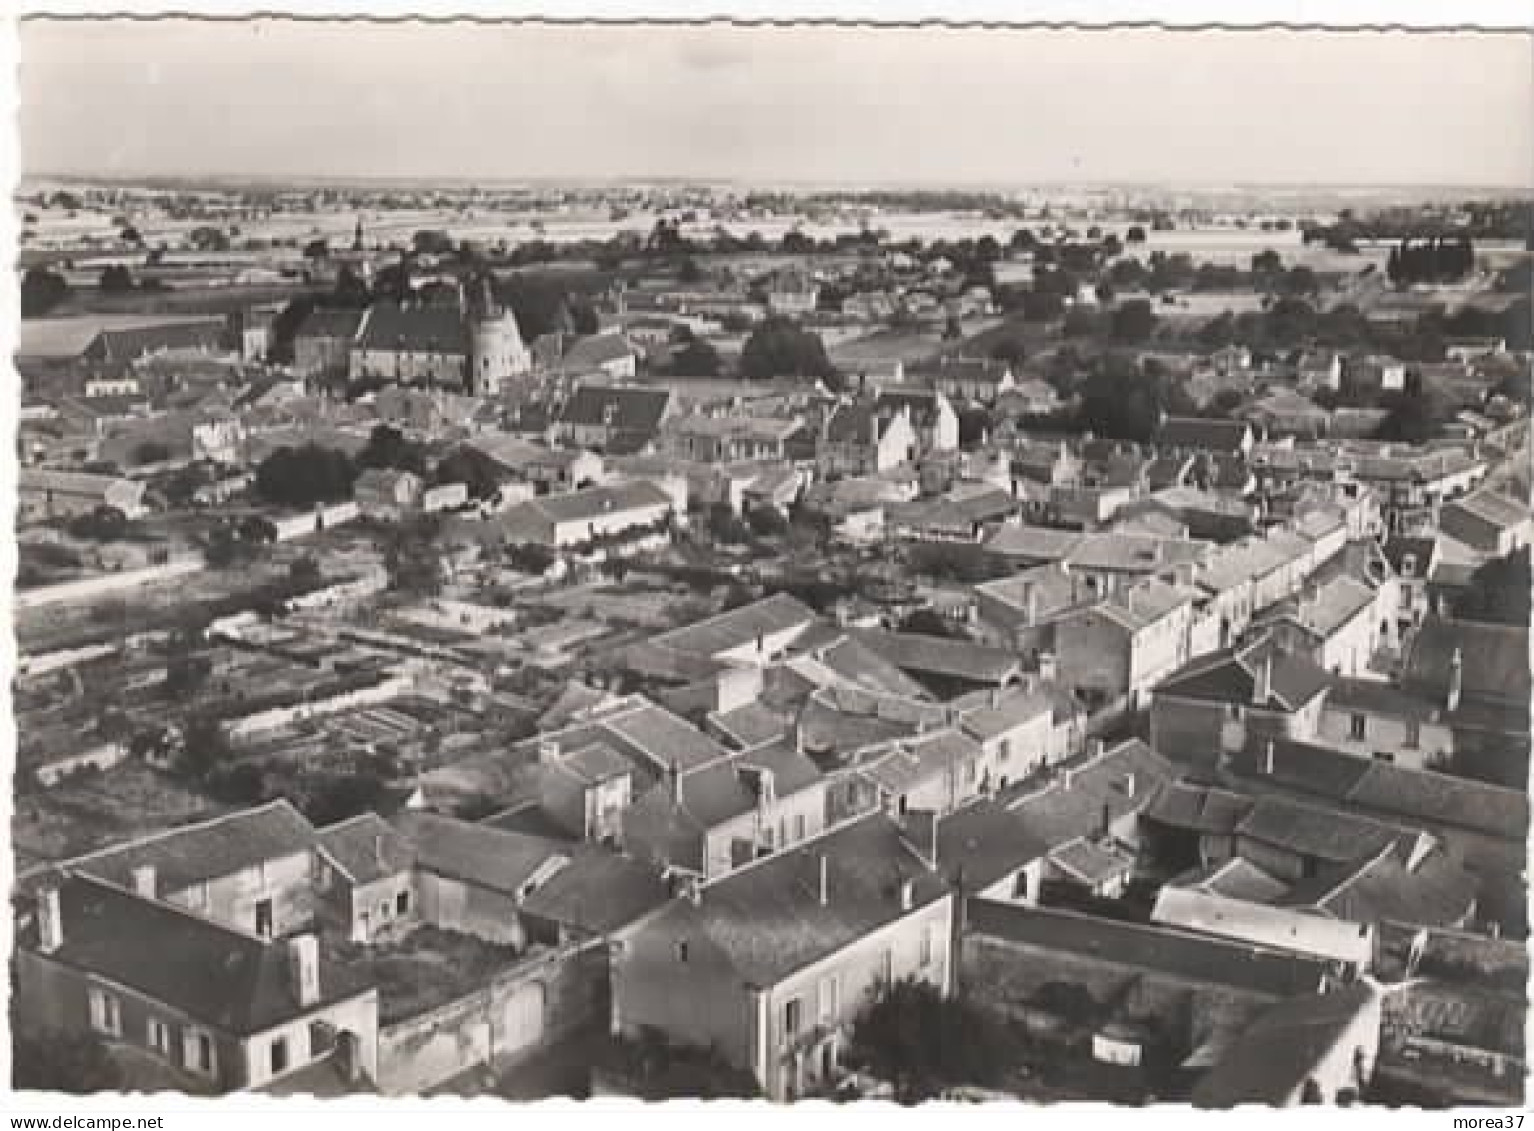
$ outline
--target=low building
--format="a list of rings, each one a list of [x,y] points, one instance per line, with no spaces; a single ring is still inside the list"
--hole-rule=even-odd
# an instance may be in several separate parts
[[[146,487],[142,482],[110,476],[39,468],[22,468],[19,473],[18,492],[18,517],[22,522],[87,514],[102,507],[114,508],[130,520],[138,518],[149,512],[145,501]]]
[[[634,454],[652,446],[673,409],[673,396],[668,389],[592,384],[581,384],[559,411],[552,428],[552,436],[557,443],[615,455]]]
[[[672,494],[645,480],[631,483],[596,487],[533,499],[514,505],[489,522],[503,540],[516,544],[537,544],[554,550],[590,545],[599,539],[639,535],[648,530],[659,535],[681,510]]]
[[[770,1100],[785,1101],[834,1090],[854,1019],[881,989],[907,977],[921,978],[949,994],[953,984],[954,899],[946,883],[889,818],[876,813],[786,852],[774,854],[666,907],[623,936],[612,964],[612,1030],[633,1037],[649,1030],[680,1046],[711,1049],[728,1063],[751,1073]]]
[[[1189,659],[1195,593],[1192,589],[1151,579],[1129,587],[1107,601],[1069,613],[1055,625],[1056,663],[1059,681],[1089,705],[1121,703],[1134,707],[1148,701],[1152,689]]]
[[[1438,527],[1444,533],[1491,557],[1503,557],[1529,544],[1534,531],[1534,518],[1528,507],[1497,491],[1484,489],[1443,504],[1438,513]]]
[[[358,478],[354,487],[354,498],[362,515],[376,520],[397,521],[420,508],[424,489],[422,477],[408,471],[375,468],[363,472]]]

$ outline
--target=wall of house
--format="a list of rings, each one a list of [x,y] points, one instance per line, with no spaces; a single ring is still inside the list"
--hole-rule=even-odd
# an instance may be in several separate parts
[[[1350,1022],[1342,1033],[1321,1055],[1305,1081],[1301,1081],[1282,1106],[1296,1106],[1304,1102],[1307,1081],[1314,1081],[1324,1103],[1335,1104],[1342,1092],[1351,1091],[1356,1099],[1372,1075],[1378,1059],[1382,1016],[1383,996],[1376,995]]]
[[[767,1071],[764,1079],[759,1068],[758,1076],[769,1099],[790,1099],[790,1091],[800,1094],[819,1082],[817,1058],[807,1056],[796,1071],[793,1055],[796,1036],[785,1027],[788,1002],[799,1001],[799,1036],[819,1025],[838,1032],[829,1039],[838,1044],[846,1040],[847,1028],[887,981],[914,977],[949,991],[952,986],[953,897],[946,896],[869,934],[830,957],[784,979],[763,996],[762,1005],[767,1011],[762,1065]]]
[[[1417,725],[1415,738],[1406,720],[1398,717],[1360,710],[1341,705],[1327,704],[1321,712],[1317,729],[1318,736],[1326,745],[1363,757],[1370,757],[1379,752],[1390,753],[1395,764],[1415,769],[1422,769],[1435,757],[1451,753],[1453,748],[1453,731],[1446,725],[1424,720]],[[1354,738],[1353,720],[1355,716],[1363,716],[1364,732],[1362,739]]]
[[[552,531],[553,543],[558,546],[567,546],[581,543],[597,535],[617,534],[636,527],[651,525],[663,519],[672,509],[666,505],[654,505],[608,512],[575,522],[558,522],[553,524]]]
[[[306,850],[260,863],[253,867],[180,890],[159,892],[160,898],[210,919],[248,933],[256,932],[256,906],[263,901],[271,901],[272,937],[276,938],[305,929],[313,923],[316,909],[311,870],[311,854]]]
[[[584,1027],[599,1025],[606,1015],[608,986],[605,945],[588,946],[542,953],[496,975],[486,985],[429,1011],[382,1026],[378,1032],[378,1087],[387,1095],[420,1093],[474,1068],[493,1063],[500,1070]]]
[[[242,1044],[241,1057],[245,1088],[261,1087],[299,1070],[330,1053],[333,1046],[316,1047],[313,1025],[322,1021],[338,1034],[347,1033],[354,1035],[359,1066],[368,1079],[377,1081],[379,1065],[378,991],[370,990],[362,995],[315,1010],[282,1025],[252,1035]],[[287,1044],[287,1067],[280,1075],[272,1071],[272,1047],[280,1039]]]
[[[430,872],[418,871],[415,878],[415,890],[419,919],[442,929],[473,935],[489,942],[519,947],[525,944],[525,934],[520,922],[518,902],[510,896]]]
[[[1191,617],[1191,606],[1183,605],[1133,635],[1130,652],[1129,689],[1138,697],[1144,697],[1163,679],[1189,660],[1188,639]]]
[[[751,993],[723,954],[703,935],[689,931],[686,915],[669,914],[654,922],[642,923],[626,931],[613,958],[611,1031],[633,1038],[646,1029],[657,1029],[675,1044],[714,1049],[732,1066],[753,1070],[756,1015]]]
[[[169,1063],[190,1073],[189,1081],[205,1081],[209,1092],[229,1092],[244,1086],[242,1049],[238,1040],[123,986],[97,978],[31,950],[17,950],[15,958],[15,1006],[20,1017],[36,1027],[81,1034],[93,1031],[89,994],[93,987],[111,994],[119,1001],[121,1035],[106,1037],[161,1056]],[[151,1048],[148,1027],[151,1017],[170,1027],[170,1050],[162,1055]],[[212,1072],[204,1073],[196,1067],[196,1037],[205,1032],[213,1042]]]
[[[353,379],[364,376],[376,376],[408,383],[422,383],[461,386],[465,384],[468,359],[464,353],[451,353],[354,349],[351,353],[350,374]]]
[[[341,882],[343,897],[341,902],[347,914],[348,937],[357,942],[370,942],[384,935],[398,932],[420,922],[419,902],[411,872],[380,878],[368,884],[356,885]],[[402,894],[407,902],[405,912],[400,912],[398,901]]]
[[[287,726],[294,722],[312,717],[390,701],[413,689],[415,685],[414,677],[407,675],[396,675],[382,680],[377,684],[345,692],[326,699],[309,701],[259,712],[240,718],[229,720],[224,724],[227,735],[232,739],[242,738],[265,731]]]
[[[308,376],[331,370],[347,371],[351,355],[351,340],[347,338],[320,338],[299,336],[294,342],[294,370],[301,375]]]
[[[770,844],[775,851],[817,835],[824,830],[827,806],[825,784],[817,783],[787,796],[779,796],[773,803],[736,818],[709,831],[705,839],[705,878],[714,879],[733,870],[733,846],[738,839],[762,845]]]
[[[982,776],[988,771],[995,783],[1005,778],[1008,783],[1020,781],[1051,760],[1051,738],[1054,727],[1052,713],[1047,711],[983,745]]]
[[[1059,678],[1066,687],[1110,697],[1124,694],[1130,687],[1130,659],[1129,636],[1125,629],[1094,612],[1086,612],[1058,623],[1056,627],[1056,656]]]

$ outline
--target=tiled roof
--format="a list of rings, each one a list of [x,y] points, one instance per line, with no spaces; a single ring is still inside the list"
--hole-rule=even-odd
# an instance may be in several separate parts
[[[939,393],[929,390],[892,391],[887,390],[880,393],[874,403],[874,413],[881,421],[889,419],[904,409],[908,411],[911,422],[918,427],[933,427],[938,420],[943,402]]]
[[[1459,863],[1445,853],[1434,851],[1412,869],[1394,853],[1384,853],[1364,859],[1350,867],[1297,884],[1282,900],[1285,905],[1312,908],[1346,921],[1370,924],[1395,923],[1416,926],[1453,927],[1462,925],[1472,912],[1479,884]]]
[[[1223,452],[1237,452],[1250,429],[1246,422],[1224,419],[1179,417],[1167,417],[1161,424],[1156,435],[1157,444],[1164,447],[1194,449]]]
[[[1008,792],[1007,807],[1021,816],[1028,831],[1052,847],[1100,832],[1106,808],[1110,821],[1151,807],[1164,786],[1176,777],[1175,770],[1166,759],[1139,740],[1130,739],[1077,767],[1061,772],[1042,790],[1024,785]]]
[[[697,906],[681,901],[668,912],[662,928],[683,938],[696,932],[713,944],[741,977],[754,986],[768,987],[947,896],[947,884],[910,850],[896,825],[884,814],[874,814],[785,852],[778,853],[706,887]],[[902,909],[900,886],[905,879],[912,883],[911,912]],[[821,861],[826,869],[826,903],[819,900]]]
[[[627,747],[641,753],[652,762],[657,770],[664,772],[673,765],[683,772],[698,769],[729,756],[729,752],[716,741],[690,724],[658,706],[647,703],[638,707],[605,715],[600,720],[601,728],[618,739]]]
[[[1230,899],[1253,903],[1267,904],[1282,898],[1289,890],[1288,884],[1273,877],[1257,865],[1241,857],[1232,857],[1222,861],[1194,869],[1171,880],[1167,886],[1191,889]]]
[[[980,801],[945,816],[938,822],[938,856],[941,869],[950,877],[962,874],[966,891],[972,892],[988,887],[1024,865],[1047,854],[1050,846],[1031,833],[1021,815],[994,801]]]
[[[1329,579],[1295,597],[1285,601],[1271,615],[1271,619],[1284,620],[1296,625],[1316,639],[1326,640],[1348,625],[1375,603],[1376,593],[1371,587],[1345,573]]]
[[[708,720],[711,726],[725,735],[728,740],[741,749],[745,749],[774,741],[787,733],[790,725],[783,717],[757,702],[751,702],[722,713],[716,712],[710,714]]]
[[[1050,528],[1011,523],[1002,525],[985,544],[986,551],[1004,556],[1023,558],[1041,562],[1055,562],[1065,560],[1085,537],[1082,533]]]
[[[1003,692],[994,706],[988,699],[980,705],[963,711],[959,722],[964,731],[982,741],[997,737],[1044,716],[1053,716],[1053,703],[1046,692],[1024,689],[1015,689]]]
[[[1217,836],[1231,836],[1256,803],[1252,798],[1223,789],[1203,786],[1191,782],[1179,781],[1164,788],[1146,811],[1146,818],[1175,829]]]
[[[920,786],[953,773],[956,767],[977,757],[981,751],[978,744],[958,731],[946,728],[897,739],[888,749],[865,752],[859,761],[859,770],[889,796],[900,796]]]
[[[972,932],[1034,948],[1132,969],[1149,971],[1199,985],[1221,986],[1279,997],[1312,991],[1319,986],[1327,965],[1320,961],[1246,945],[1233,944],[1185,932],[1070,912],[977,900],[968,907],[968,925]]]
[[[1020,660],[1012,653],[1001,649],[943,637],[870,629],[852,630],[851,636],[873,652],[904,671],[988,683],[1002,683],[1020,671]]]
[[[1352,863],[1413,841],[1416,836],[1408,830],[1354,815],[1274,797],[1259,798],[1237,827],[1237,835],[1300,855],[1338,864]]]
[[[759,635],[772,635],[798,627],[808,627],[816,618],[816,613],[788,594],[775,594],[752,603],[655,637],[651,643],[680,652],[706,656],[714,656],[755,642]]]
[[[232,930],[163,902],[141,898],[86,876],[72,876],[59,887],[63,942],[52,959],[126,987],[215,1028],[241,1036],[258,1032],[366,992],[373,987],[352,971],[321,959],[319,974],[320,1001],[308,1008],[298,1005],[286,946]],[[22,945],[36,948],[34,923],[18,938]]]
[[[407,870],[414,865],[415,855],[410,843],[385,821],[374,813],[365,813],[322,829],[315,834],[318,846],[354,884],[366,884]]]
[[[1325,691],[1330,684],[1330,677],[1324,670],[1302,655],[1286,652],[1265,637],[1254,644],[1219,652],[1197,659],[1162,682],[1155,693],[1210,702],[1249,704],[1271,710],[1295,711]],[[1262,704],[1254,703],[1257,679],[1264,660],[1271,660],[1270,697]]]
[[[1418,630],[1407,657],[1402,682],[1406,686],[1441,701],[1447,690],[1452,660],[1456,653],[1460,656],[1463,694],[1526,704],[1530,700],[1531,686],[1527,628],[1428,617]]]
[[[165,893],[181,892],[192,885],[234,874],[267,862],[309,851],[315,842],[315,829],[288,801],[279,799],[260,806],[175,829],[55,864],[20,878],[22,886],[32,886],[43,875],[67,868],[125,888],[132,888],[134,869],[144,866],[154,866],[158,891]]]
[[[1351,1031],[1361,1014],[1376,1005],[1377,990],[1363,982],[1324,993],[1309,994],[1274,1005],[1249,1023],[1215,1065],[1198,1083],[1191,1096],[1194,1108],[1229,1108],[1244,1104],[1276,1105],[1288,1102]]]
[[[1134,860],[1123,853],[1089,838],[1084,837],[1057,847],[1050,852],[1049,859],[1052,865],[1080,883],[1095,887],[1100,884],[1128,874],[1133,870]]]
[[[567,848],[558,842],[420,811],[407,811],[394,816],[394,827],[415,849],[417,868],[508,895],[519,895],[526,884],[540,875],[568,862]]]
[[[560,363],[568,369],[599,368],[604,365],[636,356],[636,350],[621,333],[609,332],[580,338],[567,348]]]
[[[311,312],[304,320],[295,333],[295,339],[325,338],[350,341],[355,338],[364,316],[361,310],[332,310],[318,309]]]
[[[1458,510],[1484,522],[1502,529],[1511,529],[1530,523],[1531,515],[1528,507],[1494,490],[1485,489],[1445,504],[1444,510]]]
[[[577,851],[572,861],[526,897],[522,906],[528,914],[586,933],[604,935],[621,928],[664,904],[670,896],[667,886],[654,868],[635,860],[599,849]]]

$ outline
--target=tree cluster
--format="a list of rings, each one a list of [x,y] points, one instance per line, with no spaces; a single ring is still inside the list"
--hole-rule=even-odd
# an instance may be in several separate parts
[[[66,300],[70,292],[69,284],[62,274],[40,267],[31,267],[23,275],[20,287],[20,301],[22,317],[31,318],[44,316]]]
[[[1458,282],[1473,271],[1475,258],[1473,243],[1466,234],[1451,238],[1436,236],[1419,239],[1405,238],[1389,253],[1386,269],[1390,282],[1399,287],[1422,283],[1429,284]]]
[[[749,380],[765,380],[780,376],[795,376],[834,379],[838,373],[829,358],[819,335],[798,326],[788,319],[773,317],[762,321],[752,332],[745,342],[740,359],[740,375]]]
[[[906,979],[893,983],[855,1019],[847,1060],[893,1086],[897,1102],[908,1106],[939,1097],[945,1089],[962,1086],[993,1086],[1002,1082],[1008,1070],[1021,1059],[1019,1038],[989,1010],[965,998],[945,998],[939,988],[923,980]]]
[[[357,476],[357,468],[345,452],[311,443],[302,446],[278,448],[258,465],[254,483],[256,493],[265,500],[274,504],[292,507],[307,507],[350,499]]]

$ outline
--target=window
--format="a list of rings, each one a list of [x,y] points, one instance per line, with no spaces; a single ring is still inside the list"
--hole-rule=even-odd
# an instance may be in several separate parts
[[[99,989],[91,989],[89,997],[89,1003],[92,1028],[98,1032],[114,1036],[121,1036],[121,1019],[120,1002],[113,994]]]
[[[931,924],[924,925],[921,937],[920,962],[921,966],[927,966],[933,961],[934,951],[934,929]]]
[[[1363,741],[1366,736],[1367,717],[1363,713],[1355,712],[1350,717],[1350,737],[1355,741]]]
[[[1415,718],[1411,718],[1406,721],[1406,732],[1403,744],[1409,748],[1415,748],[1420,744],[1421,736],[1421,721]]]
[[[202,1072],[210,1074],[214,1071],[213,1043],[210,1035],[204,1032],[198,1032],[194,1043],[195,1053],[193,1067]]]
[[[796,842],[804,840],[806,836],[806,819],[804,814],[797,814],[794,819],[794,838]]]
[[[410,909],[410,893],[407,891],[400,891],[396,897],[396,911],[398,915],[403,916],[409,913]]]
[[[148,1043],[151,1048],[163,1055],[170,1055],[171,1039],[169,1027],[159,1019],[151,1017],[148,1021],[147,1026]]]
[[[289,1061],[289,1052],[286,1038],[278,1038],[271,1043],[270,1050],[270,1069],[273,1076],[283,1072],[287,1069]]]
[[[262,938],[270,938],[273,933],[273,907],[271,899],[265,899],[257,902],[255,906],[255,933]]]
[[[840,1012],[839,978],[834,975],[821,981],[819,988],[819,1009],[822,1020],[834,1020]]]
[[[675,950],[676,958],[679,963],[687,963],[689,956],[689,945],[687,940],[679,940],[675,945]]]
[[[1243,714],[1243,705],[1239,703],[1226,703],[1226,715],[1228,720],[1233,721],[1240,721]]]
[[[792,1036],[799,1032],[801,1021],[802,1006],[801,999],[796,997],[788,1000],[784,1007],[784,1029],[785,1035]]]
[[[378,915],[380,920],[386,920],[390,918],[391,908],[389,901],[385,900],[378,905]]]

